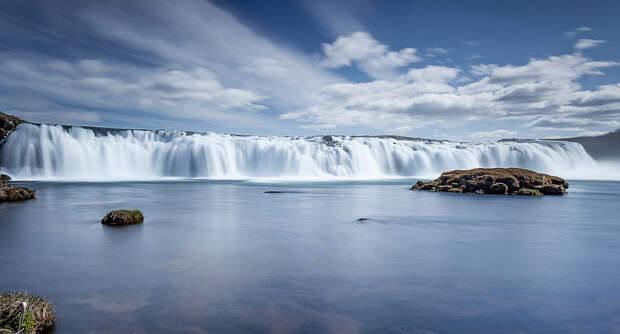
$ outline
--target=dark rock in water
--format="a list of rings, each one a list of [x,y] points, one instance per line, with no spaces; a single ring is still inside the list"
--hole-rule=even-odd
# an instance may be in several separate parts
[[[554,176],[538,173],[530,170],[515,168],[480,168],[469,170],[456,170],[442,173],[440,177],[433,181],[429,182],[418,181],[410,190],[424,190],[444,192],[488,194],[511,194],[531,196],[550,195],[562,195],[569,186],[564,179]]]
[[[12,186],[7,183],[11,180],[11,177],[5,174],[0,174],[0,202],[9,201],[21,201],[30,199],[34,199],[36,195],[35,191],[24,187],[16,186]]]
[[[0,202],[9,201],[21,201],[30,199],[34,199],[36,196],[36,191],[32,190],[23,187],[15,186],[10,186],[6,185],[0,187]]]
[[[564,187],[560,185],[554,184],[550,184],[552,185],[545,185],[539,188],[540,191],[545,195],[563,195],[565,191]]]
[[[143,214],[138,210],[115,210],[110,212],[103,218],[101,222],[102,224],[118,226],[116,225],[123,225],[138,224],[143,222],[144,218]]]
[[[8,175],[3,173],[4,174],[0,174],[0,184],[7,184],[11,179],[12,178]]]

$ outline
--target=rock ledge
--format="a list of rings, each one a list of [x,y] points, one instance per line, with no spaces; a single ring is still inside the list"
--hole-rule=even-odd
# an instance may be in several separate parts
[[[24,121],[14,116],[8,115],[0,112],[0,143],[7,138],[9,134],[15,130],[18,125],[24,122]]]
[[[459,193],[498,194],[510,194],[530,196],[553,195],[563,195],[569,186],[564,179],[554,176],[538,173],[530,170],[517,168],[478,168],[469,170],[456,170],[442,173],[440,177],[433,181],[429,182],[418,181],[415,185],[411,187],[411,190],[422,190]]]

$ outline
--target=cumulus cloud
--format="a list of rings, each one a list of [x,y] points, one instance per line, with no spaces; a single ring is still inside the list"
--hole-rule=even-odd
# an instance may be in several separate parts
[[[491,139],[495,139],[512,137],[518,134],[518,131],[507,130],[503,129],[496,129],[498,130],[486,131],[481,131],[472,133],[469,137],[474,138],[481,139],[479,138]]]
[[[574,44],[574,48],[580,50],[591,48],[592,48],[603,44],[607,42],[604,40],[584,39],[580,39]]]
[[[326,43],[322,44],[323,58],[320,63],[327,68],[338,68],[344,66],[350,66],[354,63],[357,63],[361,69],[372,77],[379,78],[393,74],[393,70],[421,60],[421,57],[417,56],[417,50],[413,48],[405,48],[398,51],[389,51],[388,46],[379,42],[366,32],[359,31],[345,36],[340,36],[332,44]]]
[[[436,66],[430,65],[423,68],[415,68],[408,71],[406,75],[407,78],[413,81],[420,82],[432,82],[443,83],[454,80],[458,76],[460,69],[448,67],[440,66]]]
[[[315,46],[319,56],[304,53],[289,46],[276,43],[243,24],[235,17],[207,1],[161,2],[153,3],[141,0],[106,3],[84,0],[77,7],[50,0],[55,10],[45,10],[25,2],[17,2],[28,10],[6,11],[0,17],[3,29],[0,33],[0,109],[14,112],[34,121],[47,122],[103,123],[133,119],[135,124],[154,125],[184,120],[186,125],[204,121],[200,127],[223,131],[243,131],[295,134],[301,129],[343,131],[358,126],[357,131],[380,132],[414,131],[426,127],[455,127],[481,120],[511,120],[529,130],[595,131],[620,125],[620,84],[613,83],[583,90],[580,83],[585,76],[603,75],[606,68],[617,66],[617,62],[595,60],[585,57],[579,50],[599,45],[605,41],[582,39],[576,42],[577,53],[532,59],[521,65],[483,63],[470,67],[418,65],[422,58],[414,46],[396,49],[378,41],[352,17],[346,26],[330,25],[337,37],[324,44]],[[349,82],[335,69],[353,66],[369,75],[366,82]],[[440,56],[453,51],[437,47],[424,49],[424,55]],[[315,8],[312,2],[305,2],[319,13],[332,12],[329,1]],[[24,13],[34,12],[39,20],[36,27]],[[586,33],[590,28],[580,26],[574,33]],[[462,41],[467,46],[480,45],[475,41]]]
[[[617,85],[602,86],[593,91],[582,91],[577,80],[586,75],[603,75],[602,69],[619,64],[609,61],[595,61],[578,54],[532,59],[522,66],[485,64],[472,66],[470,72],[476,76],[474,80],[464,81],[459,78],[461,70],[454,67],[430,66],[413,69],[393,80],[376,80],[371,82],[338,84],[326,86],[316,98],[317,102],[311,107],[284,114],[283,118],[296,119],[305,123],[311,123],[317,128],[332,128],[362,124],[371,127],[396,128],[404,126],[423,127],[429,124],[444,126],[477,120],[521,120],[527,122],[526,126],[536,129],[581,130],[585,127],[600,126],[616,126],[618,117],[617,99],[620,95]]]

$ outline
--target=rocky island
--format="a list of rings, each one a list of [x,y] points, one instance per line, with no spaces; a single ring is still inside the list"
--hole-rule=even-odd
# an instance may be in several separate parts
[[[570,186],[564,179],[554,176],[538,173],[530,170],[517,168],[479,168],[467,170],[455,170],[442,173],[440,177],[430,182],[419,181],[411,187],[411,190],[421,190],[458,193],[497,194],[509,194],[535,196],[548,195],[563,195],[565,191]]]

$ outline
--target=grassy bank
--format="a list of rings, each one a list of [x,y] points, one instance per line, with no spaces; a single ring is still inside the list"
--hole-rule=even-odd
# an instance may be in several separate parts
[[[24,329],[21,333],[44,333],[53,328],[55,321],[55,317],[53,313],[53,305],[47,300],[40,296],[30,295],[25,292],[20,292],[16,293],[4,293],[0,294],[0,333],[17,333],[20,329]],[[23,303],[25,303],[25,313]]]

